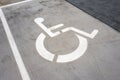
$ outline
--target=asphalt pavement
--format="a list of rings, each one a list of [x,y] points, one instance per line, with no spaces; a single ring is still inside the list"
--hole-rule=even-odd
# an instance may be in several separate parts
[[[35,0],[23,3],[2,8],[0,14],[4,13],[4,15],[1,15],[0,26],[0,80],[120,80],[120,54],[120,33],[110,27],[104,23],[98,20],[79,9],[70,4],[64,0]],[[62,27],[55,30],[56,25],[61,26],[57,24],[65,24]],[[54,33],[59,31],[61,33],[56,36],[52,37]],[[70,57],[66,55],[71,53],[74,53]],[[53,29],[52,34],[48,31]],[[55,55],[52,59],[51,53]],[[64,33],[64,29],[69,30]],[[93,32],[93,35],[88,35]],[[54,29],[50,27],[55,26]],[[15,56],[19,53],[20,55]],[[25,65],[18,64],[20,63]],[[44,17],[44,21],[42,20]],[[48,56],[49,54],[50,52],[50,56]],[[22,61],[19,60],[22,59]]]
[[[11,4],[23,1],[24,0],[0,0],[0,6]]]

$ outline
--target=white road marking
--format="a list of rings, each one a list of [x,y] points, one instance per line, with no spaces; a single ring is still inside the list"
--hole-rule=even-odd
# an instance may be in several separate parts
[[[54,37],[60,34],[60,32],[59,31],[54,33],[52,33],[50,29],[49,29],[43,24],[41,23],[45,20],[42,18],[37,18],[33,21],[35,21],[35,23],[39,25],[50,37]]]
[[[45,59],[51,61],[53,61],[55,56],[55,55],[46,50],[46,48],[44,46],[44,41],[46,37],[42,32],[37,39],[36,42],[36,48],[40,56],[41,56]]]
[[[87,39],[81,36],[76,34],[76,35],[79,40],[79,45],[76,50],[68,54],[64,55],[59,55],[57,59],[57,62],[60,63],[70,62],[76,60],[82,56],[85,52],[87,49],[88,43]]]
[[[76,36],[77,36],[79,40],[79,44],[78,48],[74,51],[68,54],[64,55],[58,55],[57,61],[55,62],[62,63],[69,62],[73,61],[77,59],[83,55],[87,49],[88,44],[87,39],[83,37],[76,34]],[[46,37],[46,35],[45,35],[42,33],[41,33],[36,40],[36,48],[37,50],[40,55],[41,56],[45,59],[49,61],[53,61],[55,56],[55,55],[48,51],[47,50],[44,46],[44,41]],[[40,28],[42,28],[51,38],[56,36],[60,34],[59,30],[58,33],[59,34],[51,32],[51,30],[54,30],[62,26],[64,26],[64,24],[59,24],[50,28],[48,28],[42,23],[44,20],[45,19],[40,17],[38,18],[37,18],[34,20],[36,24],[38,24]],[[98,31],[97,29],[93,30],[94,31],[90,34],[83,31],[77,29],[73,27],[69,27],[67,28],[66,28],[60,31],[64,32],[62,33],[69,31],[73,31],[77,33],[81,34],[85,36],[93,39],[96,35],[97,35]]]
[[[23,61],[19,51],[16,44],[12,34],[11,32],[8,24],[4,14],[1,8],[0,10],[0,14],[1,20],[3,24],[3,26],[5,31],[10,45],[15,59],[19,70],[22,78],[24,80],[31,80],[28,73]]]
[[[92,39],[97,35],[98,31],[97,29],[93,30],[91,34],[85,32],[77,29],[73,27],[68,27],[70,28],[66,28],[61,31],[64,32],[70,31],[70,30],[83,35]]]
[[[55,62],[61,63],[70,62],[76,60],[84,54],[87,49],[87,45],[88,45],[87,39],[83,37],[76,34],[76,36],[77,36],[79,40],[79,44],[78,48],[74,51],[68,54],[64,55],[58,55],[57,61]],[[46,34],[45,36],[42,32],[37,39],[36,42],[36,48],[40,56],[49,61],[53,61],[55,57],[55,54],[53,54],[47,50],[44,46],[44,41],[46,37]]]
[[[50,30],[54,30],[59,28],[65,25],[63,24],[59,24],[55,26],[49,28]]]
[[[33,0],[24,0],[26,1],[16,2],[18,3],[13,3],[8,5],[2,6],[0,8],[4,8],[9,7],[11,6],[20,4],[25,3]]]

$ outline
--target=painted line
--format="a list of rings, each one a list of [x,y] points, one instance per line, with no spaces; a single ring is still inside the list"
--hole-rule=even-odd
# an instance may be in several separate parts
[[[59,28],[65,25],[63,24],[59,24],[55,26],[49,28],[50,30],[54,30]]]
[[[87,49],[88,44],[87,39],[83,37],[76,34],[77,38],[78,36],[79,41],[79,45],[76,50],[68,54],[62,55],[58,55],[58,58],[56,58],[56,62],[60,63],[64,63],[69,62],[76,60],[82,56],[85,52]],[[42,32],[38,37],[36,41],[36,48],[40,56],[49,61],[54,61],[55,59],[55,57],[56,55],[50,52],[45,48],[44,43],[46,37]]]
[[[66,28],[62,30],[62,32],[73,31],[83,35],[92,39],[96,36],[99,31],[96,29],[93,30],[91,34],[85,32],[77,29],[73,27],[68,27],[70,28]]]
[[[76,60],[82,56],[85,52],[87,49],[88,43],[87,39],[81,36],[76,34],[76,35],[79,40],[79,45],[76,50],[71,53],[64,55],[58,55],[57,62],[60,63],[70,62]]]
[[[33,0],[26,0],[24,1],[23,1],[11,4],[3,6],[0,7],[0,8],[4,8],[16,5],[24,3],[31,1]]]
[[[36,42],[36,48],[40,56],[41,56],[47,60],[52,61],[54,60],[55,55],[51,53],[47,50],[46,49],[44,46],[44,41],[46,37],[42,32],[37,39]]]
[[[22,78],[24,80],[31,80],[28,73],[23,61],[19,51],[16,44],[12,34],[11,32],[8,24],[4,14],[1,8],[0,10],[0,15],[3,26],[5,31],[10,45],[15,59],[19,70]]]
[[[41,23],[44,22],[44,19],[40,17],[38,19],[37,17],[34,21],[38,26],[39,24],[39,27],[43,29],[50,37],[54,37],[60,34],[60,32],[59,31],[54,33],[52,33],[50,29],[49,29],[43,24]]]

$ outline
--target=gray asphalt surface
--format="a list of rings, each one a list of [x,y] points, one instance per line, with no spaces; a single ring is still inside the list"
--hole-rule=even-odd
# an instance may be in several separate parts
[[[17,67],[16,63],[12,54],[12,52],[8,42],[8,40],[4,31],[1,20],[0,23],[0,80],[22,80],[20,79],[21,77],[19,73],[19,71]]]
[[[22,1],[24,0],[0,0],[0,6],[6,5],[18,2]]]
[[[116,30],[112,29],[107,25],[103,23],[89,15],[63,0],[35,0],[30,2],[17,5],[5,8],[2,9],[5,15],[12,33],[23,60],[27,70],[30,76],[31,80],[120,80],[120,53],[120,35]],[[35,45],[36,40],[40,33],[44,33],[44,32],[34,21],[34,19],[38,17],[42,17],[45,19],[44,24],[49,27],[48,28],[57,24],[62,23],[66,25],[62,28],[64,28],[72,26],[76,28],[84,31],[90,33],[95,29],[99,29],[99,32],[94,39],[87,38],[88,42],[88,48],[84,55],[78,59],[72,62],[66,63],[61,63],[51,62],[46,60],[38,54]],[[14,58],[8,42],[1,22],[0,24],[0,80],[22,80],[20,73],[18,70],[17,65]],[[44,40],[45,48],[49,50],[51,52],[57,55],[62,54],[67,54],[70,52],[74,51],[77,47],[79,43],[79,42],[76,36],[75,37],[75,32],[69,31],[70,32],[63,33],[57,37],[51,38],[46,34],[44,34],[48,37]]]

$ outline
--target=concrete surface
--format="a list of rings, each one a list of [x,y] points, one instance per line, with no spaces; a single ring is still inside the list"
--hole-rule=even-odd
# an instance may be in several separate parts
[[[30,76],[31,80],[120,80],[120,53],[120,33],[119,33],[111,28],[107,25],[103,23],[82,11],[63,0],[34,0],[34,1],[9,7],[5,8],[2,9],[7,19],[10,28],[16,43],[21,55],[28,72]],[[94,29],[98,29],[99,31],[98,35],[93,39],[91,39],[87,38],[89,45],[88,43],[88,48],[84,55],[78,59],[72,62],[66,63],[62,63],[50,62],[41,57],[38,53],[35,47],[35,44],[36,40],[40,33],[44,32],[33,20],[38,17],[42,17],[46,19],[45,20],[44,24],[48,26],[48,27],[53,26],[60,23],[64,23],[65,25],[63,28],[72,26],[81,30],[91,33]],[[78,45],[78,40],[76,36],[74,36],[74,32],[67,32],[53,38],[47,37],[44,43],[47,49],[55,54],[66,54],[75,50]],[[22,80],[18,71],[17,66],[14,59],[8,43],[6,37],[5,33],[3,29],[2,23],[0,23],[0,29],[2,37],[0,39],[1,42],[0,47],[0,54],[5,60],[4,53],[10,55],[12,60],[6,59],[7,62],[5,66],[0,61],[0,69],[2,65],[4,67],[10,67],[6,69],[5,70],[1,69],[0,74],[0,79],[5,80]],[[2,76],[4,71],[6,76],[6,77]],[[11,76],[14,75],[15,73],[15,76]],[[11,63],[8,62],[10,61]]]

